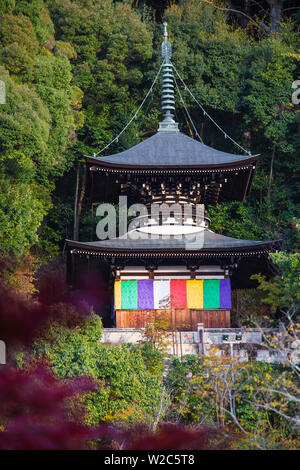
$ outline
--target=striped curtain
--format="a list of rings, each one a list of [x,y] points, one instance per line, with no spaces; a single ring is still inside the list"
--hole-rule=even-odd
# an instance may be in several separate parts
[[[229,278],[222,280],[163,280],[161,281],[145,280],[115,281],[114,302],[115,309],[170,309],[168,308],[181,309],[187,308],[194,309],[231,309],[231,288]]]

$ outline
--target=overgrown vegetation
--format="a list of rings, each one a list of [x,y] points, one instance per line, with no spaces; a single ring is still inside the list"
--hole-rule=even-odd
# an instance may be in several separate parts
[[[87,397],[87,420],[89,424],[95,425],[102,421],[109,422],[125,421],[131,424],[140,423],[151,424],[155,417],[155,412],[158,407],[162,385],[162,361],[163,355],[153,351],[146,345],[136,346],[124,344],[120,346],[105,345],[101,343],[102,324],[99,315],[91,315],[81,327],[75,326],[71,329],[57,322],[52,323],[51,327],[42,341],[38,341],[33,347],[35,361],[45,358],[57,376],[63,379],[67,377],[89,376],[98,381],[99,388]],[[156,360],[156,367],[153,367],[152,358]]]
[[[89,376],[94,382],[95,386],[93,391],[82,394],[76,398],[76,403],[84,407],[85,413],[81,420],[90,426],[95,426],[101,423],[113,423],[128,431],[138,424],[153,430],[167,422],[183,426],[187,425],[193,428],[199,426],[222,430],[224,437],[227,433],[238,439],[234,443],[235,448],[260,449],[297,449],[299,444],[299,405],[298,392],[299,370],[291,364],[278,365],[256,362],[242,362],[219,355],[217,350],[211,352],[209,356],[184,356],[180,358],[169,358],[166,374],[162,374],[166,366],[164,354],[150,344],[148,336],[140,345],[125,344],[116,346],[100,343],[102,328],[101,320],[97,315],[91,314],[79,325],[67,326],[58,321],[52,323],[50,329],[31,346],[29,354],[18,353],[16,357],[18,366],[24,368],[45,361],[59,379],[66,380]],[[279,342],[276,337],[273,341],[273,347],[278,348]]]
[[[151,448],[212,448],[299,449],[299,368],[291,358],[295,351],[291,345],[299,335],[297,316],[299,309],[299,199],[298,194],[300,135],[299,105],[292,103],[293,81],[299,79],[299,6],[294,0],[270,0],[253,2],[190,0],[157,1],[153,0],[10,0],[0,2],[0,78],[6,86],[6,104],[0,104],[0,272],[4,284],[0,286],[0,309],[1,337],[19,351],[16,357],[9,351],[9,365],[0,373],[0,448],[86,448],[87,441],[95,447]],[[234,310],[237,325],[274,326],[283,321],[286,327],[286,338],[266,338],[269,349],[282,349],[289,359],[284,366],[254,363],[239,363],[219,356],[174,358],[165,366],[166,326],[155,322],[147,328],[145,340],[139,345],[112,346],[101,342],[102,325],[99,317],[93,314],[83,317],[78,300],[70,299],[59,284],[59,262],[54,269],[52,282],[46,279],[35,282],[36,267],[56,258],[63,248],[65,238],[94,239],[95,219],[84,193],[84,155],[96,152],[118,134],[137,109],[159,66],[162,19],[168,20],[174,64],[197,98],[229,135],[260,158],[251,194],[246,203],[230,202],[208,208],[212,229],[225,235],[246,239],[283,239],[284,252],[272,256],[281,272],[270,281],[257,274],[258,290],[234,293]],[[132,146],[156,131],[160,110],[160,97],[156,90],[126,132],[105,153],[113,153]],[[233,153],[240,151],[200,113],[186,91],[181,90],[198,131],[205,144]],[[181,130],[195,138],[179,99],[176,111]],[[39,293],[39,302],[16,297],[8,290],[8,285],[28,295]],[[107,427],[94,431],[98,423],[118,425],[126,434]],[[76,184],[80,195],[74,229],[74,199]]]
[[[117,448],[125,443],[133,448],[180,449],[185,445],[189,448],[216,448],[253,449],[299,449],[299,343],[300,325],[297,321],[297,295],[283,298],[280,292],[293,292],[294,279],[291,267],[297,268],[297,261],[278,254],[278,263],[286,263],[291,276],[280,275],[268,282],[263,279],[261,283],[263,294],[259,302],[278,306],[282,309],[280,319],[286,327],[277,332],[264,333],[264,346],[272,353],[280,354],[284,360],[282,364],[239,361],[229,356],[228,351],[212,350],[208,356],[185,356],[178,358],[167,356],[166,347],[170,335],[164,319],[149,325],[140,344],[115,345],[102,343],[102,323],[100,317],[90,312],[76,298],[68,297],[56,280],[56,291],[51,290],[51,281],[44,281],[48,289],[47,296],[41,291],[39,302],[27,299],[0,284],[0,320],[1,336],[9,346],[9,363],[0,373],[1,391],[0,424],[3,428],[0,434],[0,448],[84,448],[91,439],[95,448]],[[252,316],[249,320],[253,326],[270,326],[270,317]],[[215,436],[210,444],[199,436]],[[185,433],[197,441],[185,441]],[[30,439],[28,433],[28,421],[31,429]]]

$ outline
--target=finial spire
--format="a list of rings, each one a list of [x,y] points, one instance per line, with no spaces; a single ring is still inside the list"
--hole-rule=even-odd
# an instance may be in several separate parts
[[[165,40],[166,42],[168,37],[167,28],[167,23],[166,20],[163,24],[164,28],[164,34]]]
[[[175,110],[174,88],[174,84],[173,67],[171,62],[172,52],[172,46],[168,40],[167,23],[165,22],[163,23],[164,29],[164,40],[161,47],[161,51],[164,62],[162,66],[162,94],[161,101],[163,117],[163,121],[159,125],[159,131],[178,131],[178,123],[175,122],[173,118]]]

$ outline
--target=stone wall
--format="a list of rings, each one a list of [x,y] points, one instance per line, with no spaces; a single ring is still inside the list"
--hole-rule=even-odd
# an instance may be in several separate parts
[[[262,346],[262,331],[258,329],[211,328],[203,328],[202,324],[198,324],[198,331],[192,331],[170,332],[167,339],[167,352],[180,357],[189,354],[208,354],[212,348],[219,350],[220,356],[224,354],[229,354],[233,357],[239,358],[242,361],[255,360],[274,363],[281,363],[285,358],[279,353],[270,353],[267,349]],[[126,328],[104,328],[101,342],[116,345],[127,343],[137,344],[143,340],[144,329]],[[203,343],[200,341],[203,337]]]

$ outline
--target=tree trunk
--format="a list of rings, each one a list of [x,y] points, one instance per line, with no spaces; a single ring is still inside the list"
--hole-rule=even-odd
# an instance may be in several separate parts
[[[202,142],[204,142],[203,138],[204,134],[204,128],[205,126],[204,119],[201,123],[200,137],[201,137]]]
[[[243,7],[242,9],[246,15],[251,16],[250,14],[249,7],[249,0],[244,0],[243,3]],[[242,16],[241,19],[242,26],[245,28],[247,27],[249,20],[244,16]]]
[[[270,14],[271,26],[270,24],[271,33],[277,36],[279,36],[280,32],[280,23],[282,18],[282,14],[283,0],[267,0],[268,3],[270,7]]]
[[[268,187],[267,196],[269,200],[271,196],[271,189],[273,178],[273,170],[275,154],[276,149],[276,145],[275,144],[273,145],[272,154],[270,168],[269,178]]]
[[[266,227],[269,231],[271,228],[270,219],[272,214],[271,197],[271,191],[273,179],[273,170],[275,154],[276,149],[276,145],[275,144],[273,145],[272,154],[270,168],[268,185],[267,194],[267,199],[268,203],[267,208],[268,224],[267,222]]]
[[[77,206],[76,217],[76,228],[74,241],[79,239],[79,228],[80,218],[82,210],[82,205],[85,194],[86,186],[86,177],[87,167],[86,162],[84,162],[83,167],[83,171],[81,187],[80,195]]]
[[[152,432],[155,432],[157,428],[158,424],[159,423],[163,408],[163,404],[165,399],[165,395],[166,389],[165,391],[165,386],[163,386],[161,397],[160,401],[159,408],[157,415],[153,423],[152,430]]]
[[[80,164],[79,162],[77,166],[76,177],[76,188],[75,193],[74,212],[74,217],[73,236],[73,240],[77,241],[76,234],[78,233],[77,224],[77,214],[78,198],[79,182]]]

